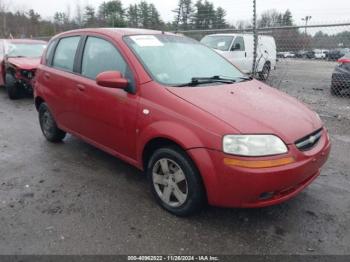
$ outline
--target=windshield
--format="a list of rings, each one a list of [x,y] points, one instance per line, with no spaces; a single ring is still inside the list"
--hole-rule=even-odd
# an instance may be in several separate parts
[[[19,43],[10,43],[8,47],[8,51],[7,53],[9,57],[28,57],[32,58],[41,57],[42,54],[47,45],[43,44],[37,44]]]
[[[235,79],[245,76],[240,71],[225,59],[211,49],[194,40],[185,37],[170,35],[138,35],[125,37],[125,41],[138,57],[148,72],[152,75],[153,79],[163,84],[173,86],[182,85],[191,82],[193,78],[200,77],[225,76],[227,78]]]
[[[210,47],[210,48],[217,49],[223,51],[229,51],[230,48],[233,40],[233,36],[206,36],[201,40],[201,44],[202,43]]]

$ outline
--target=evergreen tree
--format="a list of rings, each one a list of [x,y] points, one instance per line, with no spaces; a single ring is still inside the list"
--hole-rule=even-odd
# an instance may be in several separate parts
[[[172,11],[176,13],[174,22],[176,27],[185,30],[189,29],[191,27],[191,23],[193,19],[194,11],[192,0],[179,0],[178,6],[176,10]]]
[[[86,6],[85,8],[84,17],[84,26],[87,27],[92,27],[96,26],[96,24],[95,9],[91,6]]]
[[[140,20],[139,13],[139,9],[137,4],[131,4],[128,9],[127,12],[128,26],[136,28],[140,26]]]
[[[99,15],[98,15],[101,22],[110,27],[124,27],[126,26],[125,15],[125,10],[123,9],[122,2],[119,0],[112,0],[110,1],[104,2],[100,5],[99,10]]]
[[[150,28],[155,29],[160,29],[162,23],[160,17],[159,13],[154,4],[150,4],[149,7],[150,24]]]
[[[149,6],[147,2],[143,1],[141,1],[138,6],[139,11],[140,23],[143,28],[150,28],[150,17]]]
[[[214,28],[219,29],[227,28],[228,26],[228,25],[225,19],[226,13],[226,12],[223,8],[219,7],[216,10],[214,20]]]
[[[193,23],[195,28],[198,29],[206,29],[213,28],[215,27],[216,17],[216,11],[213,4],[207,0],[205,0],[203,3],[202,0],[198,0],[195,5],[195,12],[193,16]]]
[[[288,8],[284,14],[283,13],[282,24],[284,26],[291,26],[293,25],[293,21],[291,12]]]

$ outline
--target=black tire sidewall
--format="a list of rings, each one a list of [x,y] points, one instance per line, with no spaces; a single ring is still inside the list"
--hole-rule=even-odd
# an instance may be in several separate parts
[[[263,67],[262,72],[260,74],[260,79],[264,81],[265,81],[269,78],[271,69],[269,64],[267,63],[265,63]],[[265,77],[265,72],[267,72],[266,75]]]
[[[8,73],[6,73],[5,80],[5,84],[6,90],[8,94],[9,98],[15,100],[15,99],[19,99],[21,95],[21,91],[16,82],[15,77]]]
[[[39,123],[43,134],[48,141],[53,142],[60,142],[65,137],[66,133],[58,128],[55,120],[46,103],[42,103],[39,107]],[[53,122],[53,129],[49,136],[46,134],[45,133],[43,128],[42,119],[43,115],[47,112],[48,112]]]
[[[178,216],[187,216],[195,213],[199,211],[203,206],[205,202],[204,187],[201,178],[197,169],[184,151],[176,147],[167,147],[158,149],[154,152],[147,165],[147,175],[151,191],[159,205],[169,212]],[[184,172],[187,181],[188,189],[188,195],[186,201],[182,206],[174,208],[168,205],[161,200],[156,191],[154,187],[152,173],[153,167],[156,162],[162,158],[167,158],[172,160],[178,164]]]

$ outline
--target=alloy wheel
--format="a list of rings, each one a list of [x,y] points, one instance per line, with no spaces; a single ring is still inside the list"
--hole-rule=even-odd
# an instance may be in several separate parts
[[[186,201],[188,197],[188,184],[184,173],[180,166],[174,161],[170,159],[166,158],[161,158],[154,164],[152,172],[152,179],[155,190],[159,197],[163,202],[169,206],[174,207],[179,207],[183,205]]]

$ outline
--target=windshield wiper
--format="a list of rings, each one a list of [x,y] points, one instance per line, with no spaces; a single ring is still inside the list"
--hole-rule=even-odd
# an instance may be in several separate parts
[[[246,76],[244,77],[237,77],[237,79],[241,80],[239,81],[238,82],[250,81],[254,79],[254,78],[250,76]]]
[[[190,82],[178,85],[174,85],[177,87],[193,86],[197,86],[202,84],[219,83],[231,84],[236,82],[236,80],[231,78],[226,78],[219,76],[215,76],[211,77],[193,77]]]

